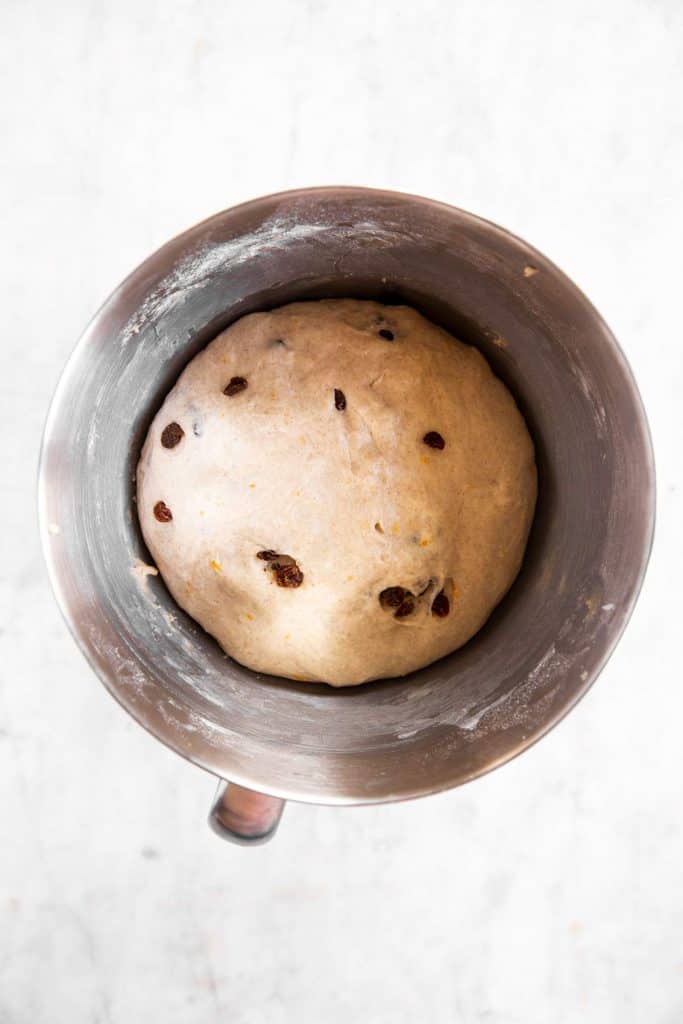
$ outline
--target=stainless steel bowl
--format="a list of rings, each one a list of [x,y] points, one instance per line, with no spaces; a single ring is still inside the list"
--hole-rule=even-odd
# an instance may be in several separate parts
[[[634,605],[648,559],[654,518],[653,461],[644,411],[627,363],[607,326],[580,291],[540,253],[490,222],[425,198],[357,188],[322,188],[273,195],[222,212],[172,240],[133,272],[104,304],[79,342],[62,376],[47,420],[40,470],[40,516],[45,551],[55,593],[76,641],[112,695],[156,737],[199,766],[225,779],[275,797],[335,804],[380,802],[419,796],[464,783],[514,757],[549,730],[586,692],[614,648]],[[522,574],[488,623],[464,649],[409,677],[343,691],[258,675],[231,661],[174,603],[159,577],[145,576],[134,565],[150,561],[140,534],[135,509],[134,471],[141,442],[163,397],[189,359],[228,323],[251,311],[322,296],[354,296],[409,303],[463,339],[479,346],[517,398],[536,441],[540,488],[537,514]]]

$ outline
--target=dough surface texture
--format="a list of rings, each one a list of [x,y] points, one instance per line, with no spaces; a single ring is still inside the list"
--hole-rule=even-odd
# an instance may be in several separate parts
[[[293,303],[270,312],[250,314],[230,326],[189,363],[150,426],[137,469],[137,506],[144,537],[172,597],[236,660],[255,671],[341,686],[409,673],[455,650],[477,632],[513,582],[521,563],[537,497],[533,443],[513,398],[476,349],[459,342],[411,308],[351,299]]]

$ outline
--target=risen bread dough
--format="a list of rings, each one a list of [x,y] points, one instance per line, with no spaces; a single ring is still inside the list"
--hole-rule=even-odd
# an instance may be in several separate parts
[[[189,363],[150,427],[138,468],[138,507],[144,538],[172,595],[236,660],[257,671],[340,686],[409,673],[458,648],[480,628],[518,573],[535,505],[536,475],[532,442],[513,398],[476,349],[460,343],[412,309],[349,299],[292,304],[270,312],[248,315],[231,326]]]

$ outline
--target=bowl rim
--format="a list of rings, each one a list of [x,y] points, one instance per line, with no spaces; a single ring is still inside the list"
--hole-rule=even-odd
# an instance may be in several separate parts
[[[39,532],[50,584],[65,623],[88,664],[116,701],[153,737],[190,762],[212,774],[251,789],[296,802],[335,806],[366,805],[403,801],[442,792],[478,778],[519,756],[552,730],[588,692],[613,653],[631,617],[641,590],[653,546],[656,512],[656,491],[654,453],[648,421],[635,377],[619,343],[603,318],[579,287],[551,260],[519,236],[494,222],[453,205],[413,193],[350,185],[324,185],[281,191],[253,198],[210,215],[171,237],[132,270],[99,306],[74,346],[60,374],[47,411],[40,448],[37,487]],[[629,600],[624,602],[619,623],[615,622],[602,653],[581,685],[575,688],[552,716],[541,722],[499,756],[456,780],[379,793],[333,794],[328,791],[321,795],[280,785],[277,781],[259,777],[258,770],[247,774],[230,763],[229,748],[218,751],[212,743],[188,742],[186,732],[168,723],[162,716],[149,713],[145,704],[126,700],[122,687],[118,686],[114,666],[101,660],[78,627],[77,618],[61,578],[58,555],[59,537],[51,532],[48,510],[48,453],[60,419],[71,378],[75,376],[82,356],[106,315],[128,289],[151,272],[152,279],[158,278],[157,263],[166,261],[167,271],[174,261],[166,259],[181,245],[190,249],[195,239],[227,216],[275,203],[290,202],[326,193],[335,198],[352,194],[371,200],[380,198],[409,203],[459,218],[461,222],[482,226],[489,233],[499,235],[515,243],[535,266],[539,264],[564,285],[587,314],[621,366],[643,439],[643,472],[647,485],[641,527],[642,541],[640,559]]]

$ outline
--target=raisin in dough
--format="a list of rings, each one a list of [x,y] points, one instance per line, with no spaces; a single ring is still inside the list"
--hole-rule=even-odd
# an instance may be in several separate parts
[[[138,467],[138,506],[144,538],[173,597],[234,659],[257,671],[342,686],[409,673],[460,647],[480,628],[517,576],[537,498],[533,443],[512,397],[477,350],[461,343],[411,309],[355,300],[331,300],[296,304],[247,316],[232,325],[189,363],[151,424]]]

